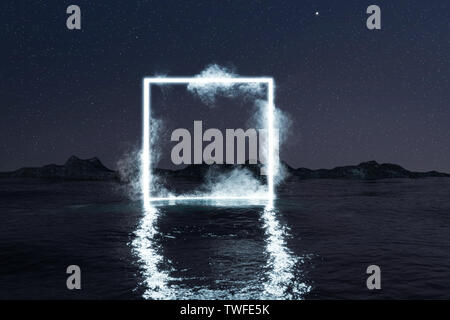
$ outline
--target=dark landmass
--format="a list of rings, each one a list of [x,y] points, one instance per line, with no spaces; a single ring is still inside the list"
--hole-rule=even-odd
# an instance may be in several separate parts
[[[32,178],[51,179],[74,180],[98,180],[102,181],[111,180],[117,180],[118,176],[116,172],[105,167],[98,158],[92,158],[84,160],[72,155],[64,165],[60,165],[52,164],[41,167],[28,167],[19,169],[15,171],[0,173],[0,177],[5,178]]]
[[[407,170],[400,166],[401,165],[386,163],[380,164],[375,161],[370,161],[366,162],[363,162],[358,165],[336,167],[332,169],[323,169],[313,170],[305,168],[291,169],[293,168],[287,169],[294,175],[303,179],[354,179],[369,180],[393,178],[414,178],[437,177],[450,177],[450,174],[442,173],[436,171],[422,172],[415,172]]]
[[[371,180],[393,178],[414,178],[437,177],[450,177],[450,174],[442,173],[436,171],[422,172],[415,172],[407,170],[398,165],[386,163],[381,165],[375,161],[368,161],[357,165],[336,167],[332,169],[319,169],[315,170],[304,168],[295,169],[283,162],[282,165],[288,176],[301,179],[342,179]],[[74,180],[97,180],[101,181],[114,180],[121,181],[118,173],[105,167],[98,158],[85,159],[81,159],[75,156],[71,156],[64,165],[58,165],[52,164],[36,168],[24,168],[11,172],[6,172],[0,173],[0,178],[34,178],[51,179]],[[200,181],[209,175],[214,176],[214,173],[228,173],[235,169],[246,169],[254,176],[264,180],[264,177],[260,174],[261,164],[223,165],[211,165],[204,164],[200,165],[189,165],[183,169],[177,170],[159,169],[155,169],[155,173],[159,176],[166,178],[187,178]]]
[[[415,178],[438,177],[450,177],[450,174],[443,173],[435,171],[423,172],[415,172],[407,170],[399,165],[386,163],[380,164],[375,161],[363,162],[357,165],[336,167],[332,169],[319,169],[315,170],[306,168],[300,168],[294,169],[284,162],[281,162],[285,172],[288,176],[296,177],[300,179],[343,179],[370,180],[394,178]],[[260,176],[261,164],[229,165],[209,165],[203,164],[201,165],[190,165],[183,169],[174,171],[161,169],[156,169],[156,173],[163,176],[173,176],[198,178],[203,177],[207,174],[209,170],[224,172],[228,172],[236,168],[245,168],[251,172],[254,176]]]

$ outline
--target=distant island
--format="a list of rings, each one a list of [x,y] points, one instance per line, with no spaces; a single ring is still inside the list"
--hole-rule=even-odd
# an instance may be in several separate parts
[[[438,177],[450,177],[450,174],[435,171],[423,172],[415,172],[405,169],[399,165],[386,163],[380,164],[375,161],[369,161],[355,165],[336,167],[332,169],[314,169],[300,168],[294,169],[282,161],[282,165],[289,176],[300,179],[341,179],[372,180],[394,178],[415,178]],[[31,178],[73,180],[104,181],[121,181],[119,173],[104,166],[98,158],[82,159],[72,155],[63,165],[50,164],[40,167],[31,167],[23,168],[10,172],[0,172],[0,178]],[[211,165],[203,164],[201,165],[190,165],[183,169],[177,170],[159,169],[155,169],[156,174],[168,177],[180,177],[202,179],[210,169],[226,172],[236,168],[248,168],[255,176],[259,177],[260,164],[254,165],[247,164],[241,165]]]
[[[95,157],[88,159],[81,159],[75,156],[72,156],[62,165],[51,164],[40,167],[26,167],[10,172],[4,172],[0,173],[0,178],[33,178],[50,179],[73,180],[97,180],[101,181],[110,180],[118,180],[118,176],[116,172],[105,167],[99,159]]]

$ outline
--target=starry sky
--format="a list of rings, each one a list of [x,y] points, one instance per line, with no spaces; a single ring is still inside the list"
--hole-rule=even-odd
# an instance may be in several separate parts
[[[354,0],[340,1],[251,1],[169,1],[89,1],[79,0],[15,1],[7,0],[0,3],[1,35],[0,66],[0,171],[13,170],[23,166],[38,166],[51,163],[62,164],[72,154],[85,158],[97,156],[109,167],[114,168],[118,159],[139,146],[141,137],[141,103],[142,77],[158,74],[189,76],[197,74],[212,63],[231,68],[243,76],[273,76],[276,83],[276,105],[292,119],[290,133],[280,155],[293,167],[325,168],[353,164],[368,160],[397,163],[411,170],[437,170],[450,172],[450,4],[447,0],[411,1]],[[82,17],[82,31],[71,31],[66,28],[66,7],[71,4],[80,5]],[[372,4],[380,5],[382,29],[373,31],[366,29],[366,8]]]

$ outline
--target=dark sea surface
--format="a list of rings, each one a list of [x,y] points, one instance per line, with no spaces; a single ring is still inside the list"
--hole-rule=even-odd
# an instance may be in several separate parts
[[[250,202],[210,202],[156,203],[154,207],[143,210],[141,202],[127,199],[122,185],[104,182],[55,182],[39,180],[0,179],[0,299],[189,299],[385,299],[450,298],[450,178],[427,178],[414,180],[394,179],[371,181],[321,180],[287,181],[280,189],[273,208]],[[368,290],[366,286],[366,268],[373,263],[381,268],[381,290]],[[81,290],[67,290],[66,285],[66,267],[77,264],[81,269]]]

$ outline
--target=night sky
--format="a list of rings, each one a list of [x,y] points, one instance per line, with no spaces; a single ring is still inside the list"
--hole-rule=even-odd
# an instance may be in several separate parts
[[[12,170],[24,166],[36,166],[52,163],[62,164],[72,154],[85,158],[97,156],[108,166],[114,168],[117,161],[128,151],[139,146],[141,137],[141,103],[142,77],[158,74],[189,76],[197,74],[212,62],[232,69],[244,76],[273,76],[276,82],[276,105],[290,116],[292,124],[289,138],[282,152],[282,158],[292,166],[315,168],[354,164],[368,160],[397,163],[411,170],[437,170],[450,172],[450,2],[446,0],[436,1],[383,1],[379,0],[337,1],[162,1],[9,1],[0,3],[1,35],[0,66],[0,171]],[[71,31],[66,28],[66,7],[71,4],[79,5],[82,12],[82,31]],[[381,30],[370,31],[366,27],[366,9],[371,3],[381,6]]]

